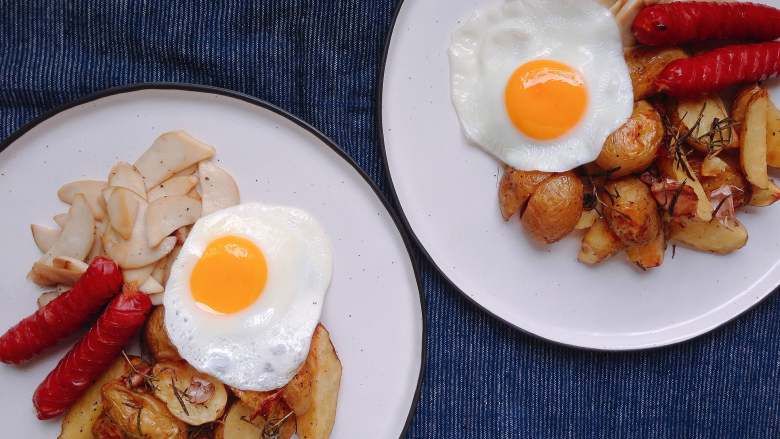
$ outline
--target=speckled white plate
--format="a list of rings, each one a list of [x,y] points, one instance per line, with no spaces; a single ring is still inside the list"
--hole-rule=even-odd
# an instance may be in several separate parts
[[[191,86],[153,85],[110,90],[43,117],[17,133],[0,146],[0,239],[3,250],[0,254],[0,330],[4,330],[35,310],[39,290],[24,277],[39,254],[29,233],[29,223],[51,224],[51,216],[67,209],[55,196],[60,184],[81,178],[105,178],[112,164],[119,160],[134,161],[161,132],[181,128],[217,147],[219,161],[237,179],[243,200],[298,206],[311,211],[322,222],[334,245],[334,274],[322,315],[344,367],[336,424],[331,438],[397,438],[402,433],[415,403],[423,356],[423,320],[418,286],[403,234],[373,185],[341,151],[309,127],[274,108],[247,97],[220,90]],[[52,438],[58,433],[60,421],[43,422],[36,420],[31,401],[32,392],[70,346],[64,344],[24,367],[0,366],[0,421],[3,425],[2,437],[25,438]]]
[[[491,0],[450,0],[444,6],[437,0],[404,1],[397,18],[386,57],[381,99],[381,120],[388,171],[404,218],[433,263],[465,295],[488,312],[518,328],[555,342],[580,347],[605,350],[625,350],[657,347],[690,339],[729,321],[762,300],[780,284],[780,207],[750,210],[740,216],[750,232],[748,247],[728,257],[715,256],[679,248],[673,260],[669,251],[664,266],[649,273],[640,272],[619,256],[598,267],[587,267],[576,261],[580,238],[578,234],[548,248],[531,244],[517,222],[504,223],[499,214],[497,188],[501,170],[498,162],[465,139],[450,100],[448,50],[452,31],[473,9],[491,4]],[[774,102],[780,102],[780,88],[772,86]],[[780,7],[779,0],[765,2]]]

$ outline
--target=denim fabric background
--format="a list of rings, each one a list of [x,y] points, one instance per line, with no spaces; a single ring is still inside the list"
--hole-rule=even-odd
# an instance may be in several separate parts
[[[180,2],[117,0],[0,0],[0,139],[40,113],[88,93],[123,84],[154,81],[179,81],[214,85],[240,91],[272,102],[308,121],[339,143],[387,193],[387,184],[376,139],[375,100],[383,46],[397,2],[393,0],[284,0],[244,1],[194,0]],[[546,438],[569,437],[661,438],[780,438],[780,295],[775,294],[757,308],[712,333],[682,345],[648,352],[609,354],[579,351],[555,346],[510,329],[478,311],[450,287],[424,263],[424,293],[428,302],[428,360],[422,395],[408,438]]]

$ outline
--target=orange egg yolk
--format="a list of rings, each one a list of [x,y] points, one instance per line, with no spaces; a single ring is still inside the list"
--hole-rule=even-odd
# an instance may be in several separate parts
[[[252,242],[244,238],[233,236],[226,236],[213,241],[208,245],[203,254],[196,264],[190,278],[190,287],[193,298],[199,306],[211,312],[222,314],[228,314],[238,312],[246,308],[256,301],[261,294],[267,282],[268,270],[265,258],[261,250]]]
[[[588,101],[588,95],[582,75],[576,70],[565,64],[550,60],[536,60],[527,63],[516,69],[508,81],[505,91],[505,106],[510,119],[517,129],[530,138],[545,141],[561,137],[575,127],[585,114]]]

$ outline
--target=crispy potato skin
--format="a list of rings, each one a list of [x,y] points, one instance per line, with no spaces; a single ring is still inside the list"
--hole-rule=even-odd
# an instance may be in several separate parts
[[[127,437],[118,425],[111,420],[108,416],[102,415],[95,423],[91,431],[92,436],[95,439],[124,439]]]
[[[163,403],[152,395],[131,390],[126,387],[121,382],[115,381],[108,383],[102,387],[103,405],[105,409],[105,413],[129,438],[138,439],[146,438],[151,439],[187,439],[187,426],[171,414]]]
[[[548,178],[551,174],[546,172],[532,171],[519,171],[507,166],[505,170],[499,186],[499,203],[502,215],[506,222],[513,216],[518,213],[522,213],[527,201],[541,183]]]
[[[610,173],[611,178],[619,178],[631,174],[640,172],[648,168],[654,161],[660,145],[664,137],[664,126],[660,115],[656,109],[646,101],[640,101],[635,104],[632,116],[624,125],[608,137],[596,162],[599,167],[606,170],[616,170]]]
[[[530,198],[522,218],[522,223],[529,234],[536,240],[550,244],[560,240],[574,230],[583,212],[583,197],[584,187],[580,178],[573,173],[568,172],[550,177],[541,184]]]
[[[296,428],[299,439],[327,439],[330,435],[335,421],[342,370],[342,366],[331,340],[328,332],[323,325],[319,324],[315,330],[311,344],[311,349],[313,360],[313,373],[310,409],[302,415],[297,417]]]
[[[724,186],[729,185],[737,188],[738,190],[733,191],[734,208],[738,208],[747,204],[751,197],[752,187],[740,170],[739,159],[731,155],[723,154],[719,158],[726,164],[725,169],[717,175],[708,177],[700,177],[701,183],[706,193],[710,194],[714,191]]]
[[[653,95],[657,92],[654,85],[655,81],[667,64],[675,60],[689,57],[682,49],[676,48],[660,48],[638,47],[629,50],[625,53],[625,57],[629,70],[634,92],[634,99],[638,101]]]
[[[628,246],[636,246],[645,244],[658,235],[661,223],[656,202],[647,186],[636,177],[627,177],[620,180],[612,181],[607,183],[601,196],[602,200],[605,204],[604,215],[613,232]]]
[[[637,246],[627,247],[626,252],[629,261],[643,270],[659,267],[663,264],[666,247],[666,240],[664,234],[663,228],[661,228],[657,236],[645,244]]]
[[[164,323],[164,306],[156,306],[152,312],[144,328],[143,339],[149,351],[156,361],[179,361],[181,358],[176,348],[169,339]]]
[[[591,265],[597,264],[602,262],[621,250],[624,246],[621,240],[617,237],[603,218],[598,218],[585,234],[581,244],[581,249],[578,256],[578,260],[583,263]]]

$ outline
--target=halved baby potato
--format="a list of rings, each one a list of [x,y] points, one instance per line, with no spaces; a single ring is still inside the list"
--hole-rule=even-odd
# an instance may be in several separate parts
[[[670,226],[670,237],[673,242],[687,246],[697,250],[723,255],[737,251],[746,245],[748,238],[748,233],[745,227],[737,219],[728,225],[716,220],[710,221],[684,220],[673,221]]]
[[[660,145],[664,137],[665,129],[660,115],[656,109],[646,101],[640,101],[635,104],[632,116],[628,121],[609,136],[605,142],[596,163],[601,169],[609,171],[610,178],[618,178],[645,170],[654,162]]]
[[[127,388],[121,381],[112,381],[102,386],[102,404],[105,414],[126,434],[133,438],[146,438],[187,439],[187,425],[171,413],[164,403],[150,394]]]
[[[611,229],[621,240],[626,246],[635,246],[644,245],[658,235],[661,226],[661,222],[657,204],[648,187],[636,177],[627,177],[622,179],[608,182],[599,196],[605,205],[603,211],[604,216]]]
[[[164,316],[165,310],[163,306],[156,306],[152,312],[145,326],[143,334],[143,339],[152,356],[157,361],[177,361],[182,360],[176,348],[170,340],[164,325]]]
[[[215,421],[223,415],[228,400],[226,388],[220,381],[208,375],[200,373],[184,361],[168,361],[158,362],[154,367],[152,373],[157,379],[154,395],[165,403],[172,414],[189,425],[197,426]]]
[[[513,216],[518,213],[522,214],[526,204],[531,195],[541,183],[552,175],[551,173],[535,171],[520,171],[507,166],[504,171],[499,187],[499,204],[502,216],[506,222]]]
[[[558,241],[574,230],[583,212],[583,199],[584,185],[578,176],[571,172],[551,176],[538,185],[528,201],[522,216],[522,223],[530,235],[537,240],[550,244]]]

